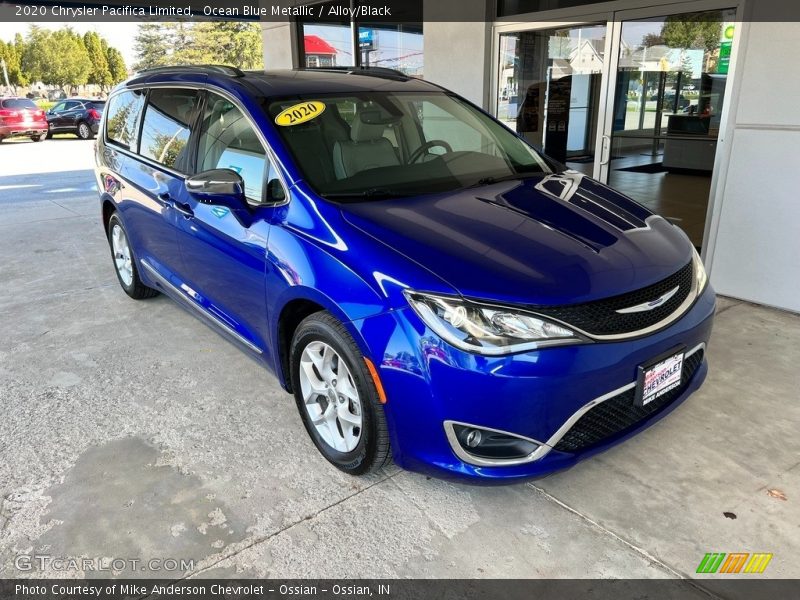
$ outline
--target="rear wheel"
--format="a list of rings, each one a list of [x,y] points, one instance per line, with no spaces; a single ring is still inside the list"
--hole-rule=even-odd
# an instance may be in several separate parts
[[[133,299],[144,299],[156,296],[158,291],[148,287],[140,280],[136,263],[127,234],[117,214],[113,214],[109,220],[108,231],[108,238],[114,264],[118,279],[123,290]]]
[[[292,385],[297,405],[307,431],[323,456],[336,467],[350,474],[357,475],[375,471],[385,464],[389,455],[389,441],[384,412],[375,386],[359,348],[344,326],[328,312],[320,312],[307,317],[298,327],[293,339],[290,353]]]
[[[80,139],[87,140],[91,139],[93,136],[90,126],[84,122],[78,123],[77,134]]]
[[[46,139],[48,135],[44,133],[36,136],[31,136],[31,140],[35,142],[40,142]]]

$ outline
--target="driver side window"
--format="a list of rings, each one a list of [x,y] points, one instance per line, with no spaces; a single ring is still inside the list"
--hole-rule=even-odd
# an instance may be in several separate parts
[[[250,203],[258,204],[283,200],[282,189],[275,173],[275,169],[270,167],[265,150],[258,136],[249,121],[237,106],[227,99],[214,93],[208,93],[199,139],[197,166],[198,172],[214,169],[232,169],[241,176],[245,185],[245,196]],[[270,178],[269,185],[265,187],[268,175]]]

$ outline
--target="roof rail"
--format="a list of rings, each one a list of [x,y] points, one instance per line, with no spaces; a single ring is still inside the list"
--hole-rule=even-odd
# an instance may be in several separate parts
[[[398,70],[384,67],[362,66],[341,66],[319,67],[304,67],[297,69],[304,71],[342,72],[340,73],[365,75],[389,77],[394,78],[410,79],[410,76]]]
[[[137,75],[164,72],[187,71],[203,71],[214,70],[236,77],[244,77],[245,73],[237,67],[228,65],[212,64],[199,64],[197,65],[176,65],[151,67],[137,71]]]

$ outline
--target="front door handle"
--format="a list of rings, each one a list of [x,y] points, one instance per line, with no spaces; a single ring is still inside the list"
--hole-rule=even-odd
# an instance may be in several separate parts
[[[171,196],[167,191],[158,195],[159,202],[164,206],[171,208],[180,213],[187,218],[193,217],[194,213],[189,205],[184,203],[179,202],[173,198]]]

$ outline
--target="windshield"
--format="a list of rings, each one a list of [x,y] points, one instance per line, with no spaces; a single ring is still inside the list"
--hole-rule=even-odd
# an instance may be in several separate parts
[[[406,93],[371,92],[352,95],[320,95],[288,98],[272,102],[268,109],[278,131],[309,184],[322,196],[341,200],[405,196],[448,191],[486,184],[500,180],[552,172],[545,161],[532,148],[503,126],[465,102],[445,93]]]
[[[32,100],[28,99],[7,99],[2,101],[2,107],[6,109],[34,109],[34,110],[38,108]]]

